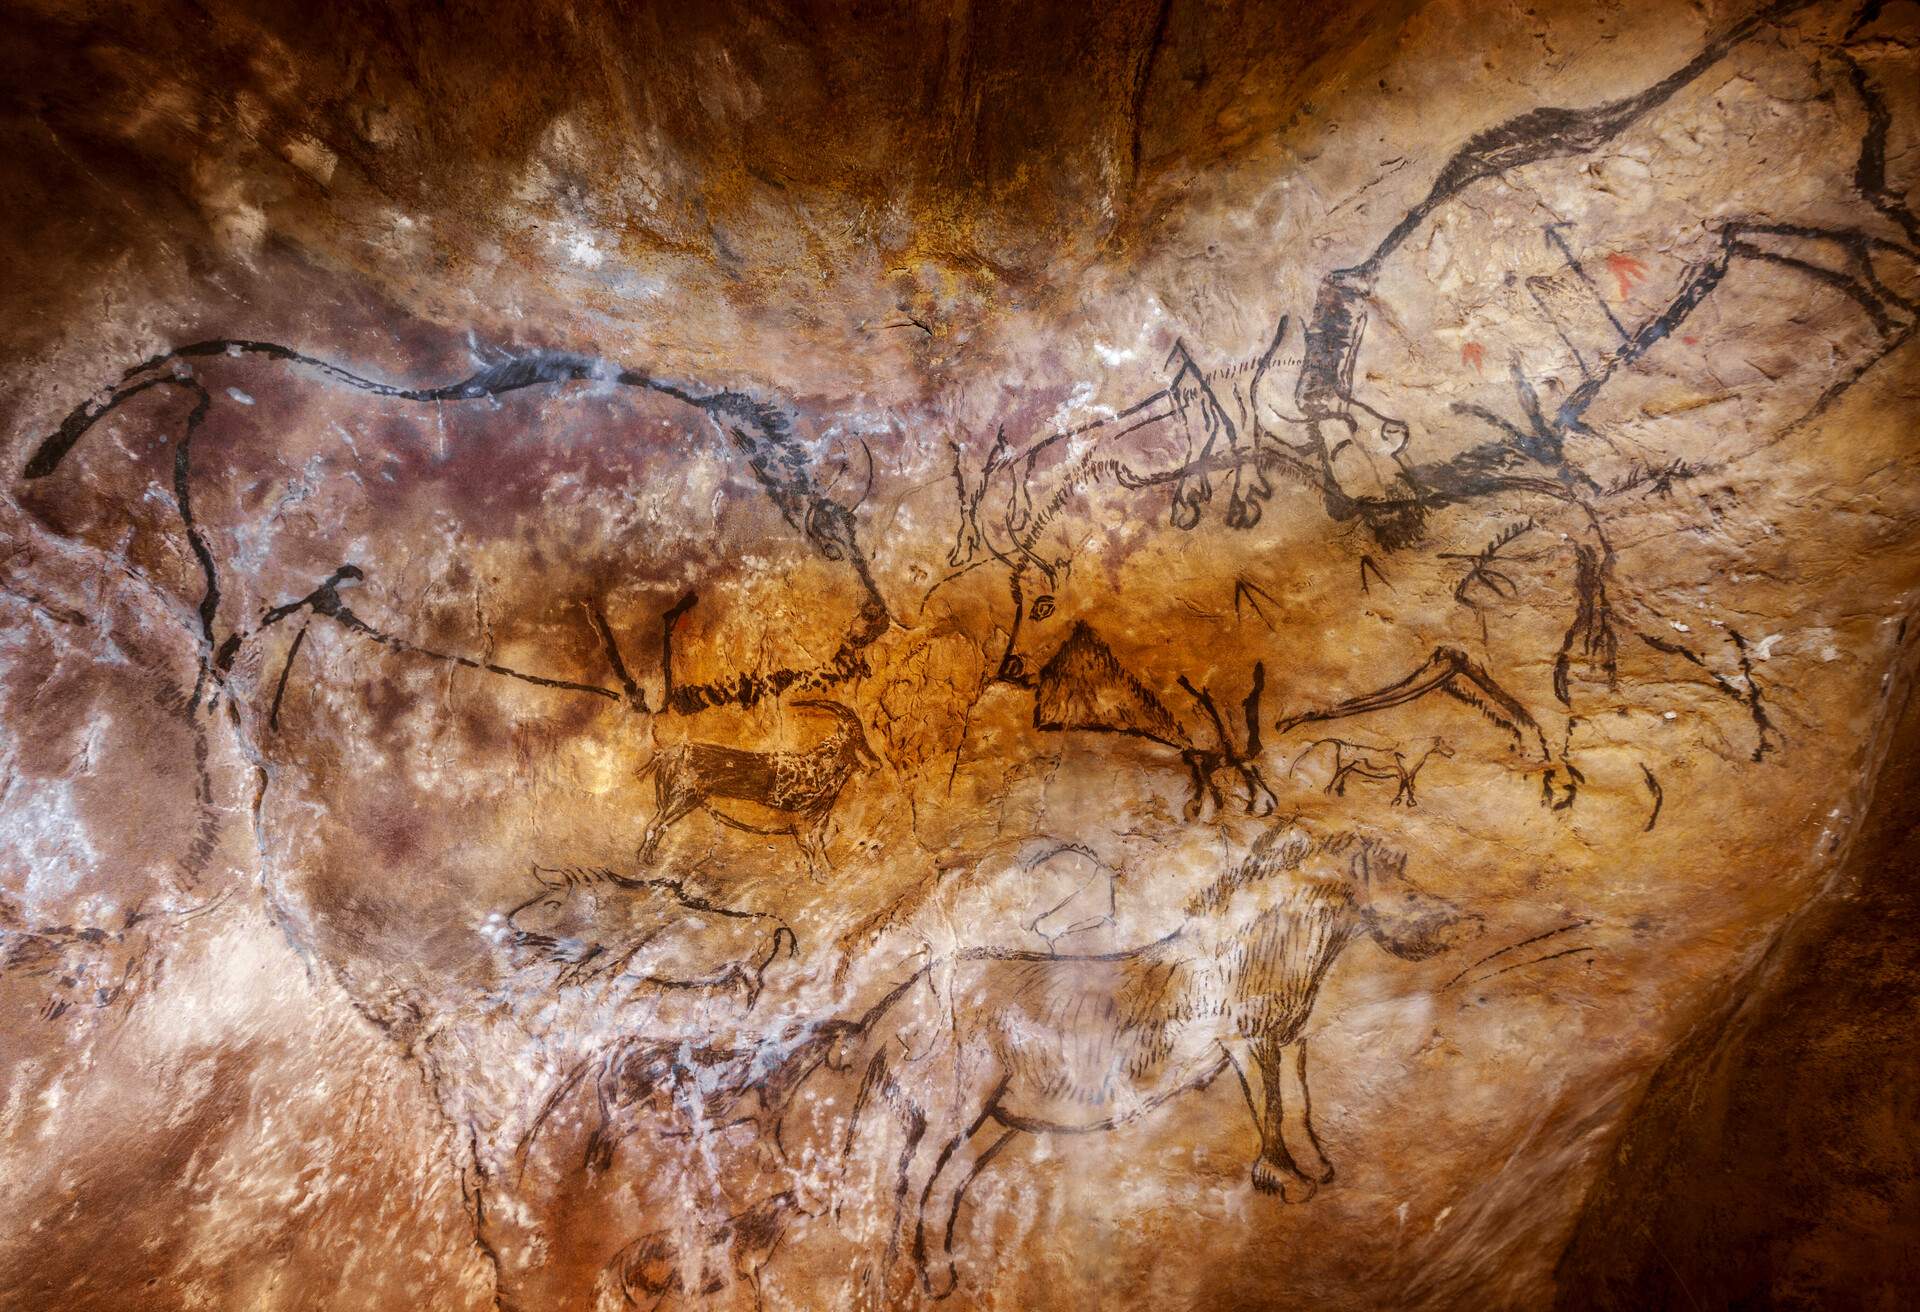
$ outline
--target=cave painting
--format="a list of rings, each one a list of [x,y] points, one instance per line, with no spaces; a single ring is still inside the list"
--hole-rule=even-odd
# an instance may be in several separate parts
[[[953,1291],[952,1246],[957,1212],[968,1184],[1019,1132],[1075,1134],[1113,1130],[1233,1070],[1260,1136],[1250,1176],[1257,1190],[1302,1202],[1335,1176],[1311,1127],[1304,1031],[1325,973],[1349,942],[1366,936],[1396,958],[1421,960],[1472,936],[1478,919],[1416,887],[1404,874],[1405,855],[1351,832],[1314,837],[1282,823],[1259,836],[1246,859],[1189,900],[1182,928],[1142,948],[1096,955],[980,950],[929,966],[900,985],[860,1021],[831,1065],[858,1069],[862,1081],[837,1137],[842,1157],[875,1143],[861,1122],[870,1105],[882,1105],[900,1133],[898,1188],[920,1281],[936,1297]]]
[[[260,762],[255,816],[295,815],[324,769],[293,755],[291,726],[356,714],[342,670],[420,671],[480,694],[503,736],[552,705],[606,718],[606,756],[578,765],[599,805],[594,853],[554,852],[489,913],[493,975],[469,994],[367,1006],[425,1062],[509,1068],[433,1046],[424,1008],[467,1020],[509,997],[488,1037],[529,1071],[505,1106],[456,1105],[464,1191],[477,1234],[518,1221],[494,1202],[535,1180],[627,1181],[662,1143],[681,1146],[715,1184],[685,1223],[627,1233],[594,1260],[600,1307],[756,1306],[818,1247],[853,1241],[857,1279],[895,1299],[945,1299],[996,1268],[964,1246],[969,1190],[1035,1168],[1016,1143],[1096,1133],[1119,1156],[1142,1119],[1199,1126],[1215,1086],[1235,1085],[1252,1119],[1234,1130],[1257,1207],[1308,1203],[1337,1179],[1309,1102],[1307,1041],[1331,1020],[1322,984],[1345,979],[1345,1007],[1432,957],[1408,988],[1497,1005],[1517,975],[1596,970],[1610,926],[1562,904],[1550,867],[1532,873],[1538,917],[1480,915],[1467,877],[1409,856],[1431,811],[1525,791],[1529,825],[1590,825],[1582,841],[1618,852],[1687,805],[1700,754],[1756,770],[1794,748],[1795,721],[1778,714],[1766,636],[1709,588],[1684,612],[1644,572],[1645,514],[1813,423],[1908,341],[1920,316],[1920,225],[1890,176],[1888,93],[1845,33],[1810,37],[1832,94],[1795,103],[1771,130],[1827,146],[1814,202],[1708,194],[1678,142],[1718,137],[1720,72],[1780,30],[1807,7],[1784,0],[1739,19],[1634,94],[1579,107],[1538,107],[1454,142],[1403,143],[1431,182],[1411,208],[1377,218],[1358,262],[1318,268],[1305,250],[1274,250],[1314,291],[1251,344],[1170,329],[1141,362],[1100,376],[1105,412],[1061,428],[950,435],[890,470],[884,447],[826,470],[829,423],[776,393],[676,377],[565,350],[524,350],[443,382],[395,383],[287,344],[215,337],[136,363],[54,423],[18,471],[51,534],[119,532],[59,512],[81,462],[108,464],[123,431],[164,434],[166,485],[139,513],[167,518],[153,575],[184,596],[196,674],[179,712],[202,738],[233,725]],[[613,569],[507,652],[482,627],[409,620],[420,577],[345,540],[296,543],[283,557],[232,530],[215,411],[295,385],[410,434],[459,413],[578,395],[606,408],[605,445],[656,419],[680,444],[633,439],[634,470],[708,470],[705,495],[758,525],[751,550],[813,591],[748,599],[725,552],[700,558],[714,575],[623,592]],[[1737,331],[1770,286],[1821,300],[1834,341],[1755,385],[1739,440],[1695,441],[1650,387],[1732,394],[1685,333]],[[45,1012],[108,1006],[140,963],[139,911],[110,937],[24,923],[6,906],[4,971],[60,975]],[[1196,559],[1178,597],[1127,579],[1116,606],[1085,543],[1094,530],[1135,535],[1165,560]],[[1584,172],[1626,152],[1674,168],[1671,187],[1601,188]],[[1298,637],[1299,633],[1398,605],[1411,619],[1344,648]],[[1101,793],[1042,807],[1071,753],[1103,752]],[[1021,855],[994,868],[955,798],[992,811]],[[1292,601],[1303,541],[1334,543],[1329,589]],[[1182,643],[1134,640],[1126,604],[1192,623]],[[936,488],[938,530],[908,534],[896,499]],[[1360,1057],[1351,1028],[1315,1042],[1317,1070]],[[1491,212],[1520,237],[1477,249],[1459,231]],[[296,919],[323,924],[349,900],[305,893]],[[1741,509],[1723,489],[1696,512],[1702,534]],[[774,603],[803,619],[734,640]],[[878,863],[917,845],[927,859],[884,881]],[[1686,747],[1649,747],[1683,713]],[[1440,1011],[1418,1059],[1450,1042]],[[1347,1118],[1343,1152],[1371,1152]],[[1543,195],[1574,217],[1540,222]]]
[[[696,810],[704,810],[722,823],[753,832],[790,834],[801,848],[811,874],[820,879],[830,867],[823,841],[828,820],[844,786],[856,772],[880,766],[857,714],[841,703],[820,699],[795,699],[788,705],[829,715],[835,723],[831,731],[807,751],[757,752],[697,741],[663,749],[640,772],[655,777],[657,811],[642,838],[640,860],[652,863],[666,828]],[[791,817],[783,827],[771,830],[756,827],[711,808],[715,800],[745,801]]]

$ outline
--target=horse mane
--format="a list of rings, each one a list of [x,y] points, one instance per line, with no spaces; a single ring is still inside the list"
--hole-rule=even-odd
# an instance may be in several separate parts
[[[1189,916],[1213,915],[1223,909],[1238,891],[1278,876],[1297,871],[1313,855],[1346,856],[1348,878],[1369,879],[1380,873],[1393,877],[1404,871],[1405,853],[1378,838],[1347,830],[1316,837],[1295,822],[1282,822],[1267,829],[1255,840],[1246,858],[1189,899],[1183,910]]]
[[[579,887],[602,883],[619,882],[621,878],[609,869],[601,867],[568,866],[564,867],[545,867],[536,863],[531,866],[533,876],[538,883],[550,889]]]

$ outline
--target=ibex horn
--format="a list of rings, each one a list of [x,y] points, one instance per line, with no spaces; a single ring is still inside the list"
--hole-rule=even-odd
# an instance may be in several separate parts
[[[856,726],[861,726],[861,720],[851,709],[840,703],[824,699],[798,699],[788,704],[796,708],[807,708],[821,710]]]
[[[832,715],[853,730],[852,744],[860,757],[876,769],[881,763],[867,742],[863,722],[854,711],[842,704],[827,699],[798,699],[788,704],[794,707],[819,710]]]

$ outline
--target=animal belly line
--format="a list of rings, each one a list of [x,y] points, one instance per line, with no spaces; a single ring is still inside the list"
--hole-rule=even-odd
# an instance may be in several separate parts
[[[1156,1110],[1166,1102],[1183,1094],[1205,1088],[1226,1068],[1227,1060],[1223,1055],[1218,1061],[1186,1080],[1141,1103],[1123,1115],[1111,1116],[1094,1122],[1063,1122],[1041,1117],[1022,1116],[1006,1109],[997,1102],[991,1109],[993,1119],[1011,1129],[1035,1133],[1053,1133],[1074,1134],[1106,1131],[1131,1122]]]

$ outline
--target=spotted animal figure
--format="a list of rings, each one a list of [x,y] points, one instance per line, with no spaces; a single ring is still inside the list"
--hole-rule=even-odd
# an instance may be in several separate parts
[[[827,822],[843,788],[856,772],[879,768],[880,762],[867,740],[858,714],[840,703],[819,698],[791,702],[792,707],[818,711],[837,720],[836,727],[809,750],[762,752],[703,742],[683,743],[661,750],[639,773],[655,777],[657,810],[642,839],[640,859],[652,863],[666,829],[696,810],[703,810],[725,825],[748,832],[792,835],[816,880],[832,869],[824,844]],[[714,800],[746,801],[790,817],[786,824],[769,828],[752,825],[713,809]]]
[[[1402,960],[1430,957],[1472,934],[1480,919],[1407,881],[1403,855],[1376,839],[1344,831],[1317,838],[1295,823],[1263,832],[1246,858],[1188,901],[1184,926],[1156,942],[1127,951],[1079,956],[993,950],[971,950],[917,972],[871,1009],[824,1066],[861,1075],[849,1112],[836,1090],[794,1098],[777,1140],[803,1179],[820,1169],[844,1172],[855,1148],[879,1141],[860,1124],[866,1109],[884,1105],[906,1131],[894,1190],[903,1207],[888,1253],[909,1241],[923,1288],[942,1297],[955,1285],[952,1245],[959,1204],[970,1181],[1018,1134],[1112,1130],[1232,1070],[1243,1088],[1261,1143],[1251,1169],[1256,1189],[1303,1202],[1334,1175],[1310,1124],[1304,1030],[1326,972],[1348,944],[1363,935]]]

